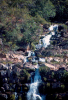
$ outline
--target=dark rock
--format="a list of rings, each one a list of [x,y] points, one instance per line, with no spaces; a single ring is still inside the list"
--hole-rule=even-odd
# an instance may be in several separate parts
[[[59,31],[63,30],[65,28],[63,26],[59,25],[58,28]]]
[[[2,53],[0,53],[0,58],[6,58],[6,55]]]
[[[43,27],[44,29],[48,29],[49,28],[49,24],[44,24]]]

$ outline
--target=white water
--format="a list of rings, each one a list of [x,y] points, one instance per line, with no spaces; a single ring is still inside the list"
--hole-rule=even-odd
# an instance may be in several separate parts
[[[28,53],[28,56],[24,56],[24,63],[28,62],[28,59],[26,58],[30,57],[32,52],[30,51],[26,52]]]
[[[38,92],[38,85],[40,81],[41,83],[41,76],[40,76],[38,68],[37,68],[35,72],[34,80],[30,85],[30,89],[27,94],[27,100],[38,100],[36,99],[41,100],[42,100],[42,99]]]
[[[54,31],[55,33],[58,29],[58,25],[56,23],[55,25],[51,25],[49,28],[49,31]]]
[[[45,58],[39,58],[39,61],[44,63],[45,62]]]
[[[18,96],[17,92],[14,92],[15,96],[15,100],[17,100]]]
[[[50,39],[52,35],[51,34],[46,36],[45,36],[42,41],[43,43],[43,47],[45,47],[46,48],[49,44],[50,46]]]
[[[36,49],[40,49],[41,47],[45,47],[46,48],[49,44],[50,46],[50,37],[51,39],[52,35],[55,35],[58,29],[58,25],[56,23],[55,25],[51,25],[49,28],[50,34],[46,36],[44,36],[44,38],[39,40],[39,44],[36,45]]]
[[[31,79],[30,89],[29,90],[27,94],[27,100],[45,100],[45,96],[42,95],[41,97],[38,91],[38,86],[40,81],[41,83],[41,76],[40,76],[38,68],[35,70],[34,82],[32,78]],[[41,47],[45,47],[46,48],[49,44],[50,46],[50,39],[52,35],[55,35],[58,29],[58,25],[52,25],[49,27],[50,33],[50,34],[46,36],[42,39],[39,40],[39,44],[37,46],[36,44],[36,49],[40,49]],[[45,59],[41,60],[43,61]],[[34,54],[33,56],[35,56]],[[42,43],[41,44],[41,42],[42,42]],[[29,56],[30,56],[30,55],[29,54]],[[40,57],[40,59],[41,59],[41,58]],[[44,61],[44,62],[45,62],[46,61]]]

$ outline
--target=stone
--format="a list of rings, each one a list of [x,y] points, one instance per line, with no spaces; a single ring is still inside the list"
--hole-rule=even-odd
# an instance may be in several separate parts
[[[2,53],[0,53],[0,58],[6,58],[6,55]]]
[[[3,43],[1,37],[0,39],[0,43],[2,46]]]

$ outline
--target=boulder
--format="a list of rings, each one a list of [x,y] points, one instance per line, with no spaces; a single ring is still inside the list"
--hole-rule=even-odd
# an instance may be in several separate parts
[[[6,58],[6,55],[2,53],[0,53],[0,58]]]
[[[59,31],[63,30],[65,28],[63,26],[59,25],[58,28]]]

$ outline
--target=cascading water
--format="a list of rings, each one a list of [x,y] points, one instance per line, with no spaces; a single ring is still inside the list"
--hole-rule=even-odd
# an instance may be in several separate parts
[[[52,35],[51,34],[46,36],[45,36],[42,41],[43,43],[43,47],[45,47],[46,48],[49,44],[50,46],[50,39]]]
[[[39,73],[39,69],[37,68],[35,72],[34,80],[30,85],[30,89],[27,94],[27,100],[38,100],[36,99],[41,100],[42,100],[42,99],[38,92],[38,85],[40,81],[41,83],[41,77]]]
[[[27,94],[27,100],[45,100],[46,96],[45,98],[46,94],[44,97],[44,95],[40,96],[38,92],[38,86],[40,81],[41,83],[41,75],[40,77],[38,66],[37,69],[35,71],[34,82],[32,78],[31,79],[30,89],[29,90]],[[52,35],[55,35],[58,29],[58,25],[51,25],[49,28],[50,34],[46,36],[42,39],[41,38],[38,45],[36,45],[36,49],[40,49],[41,47],[45,47],[46,48],[49,44],[50,46],[50,39]],[[42,41],[42,45],[41,43]],[[35,56],[34,54],[33,56]]]
[[[32,52],[30,51],[26,52],[28,53],[28,56],[24,56],[24,63],[28,62],[28,59],[26,58],[30,57]]]
[[[41,47],[45,47],[46,48],[49,44],[50,46],[50,37],[51,39],[52,35],[56,35],[58,29],[58,25],[54,24],[56,25],[51,25],[49,28],[50,34],[45,36],[44,37],[44,38],[39,40],[39,44],[36,45],[36,49],[40,49]]]

